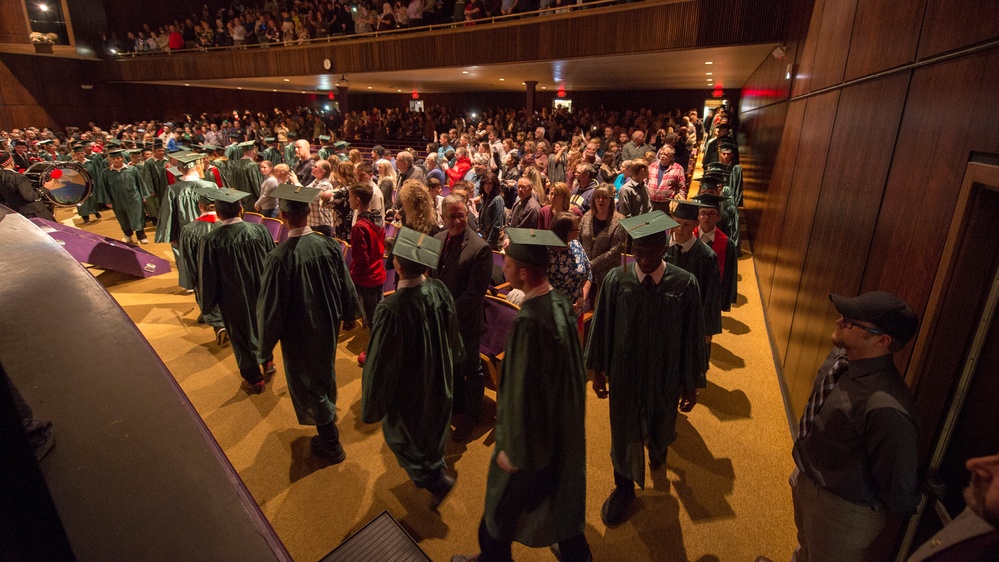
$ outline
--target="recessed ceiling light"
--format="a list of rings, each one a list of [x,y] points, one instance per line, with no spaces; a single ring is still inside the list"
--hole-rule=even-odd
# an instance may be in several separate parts
[[[277,92],[277,90],[275,89],[273,89],[272,92]]]
[[[542,86],[542,89],[544,90],[548,89],[546,87]]]
[[[711,72],[707,72],[706,75],[709,76],[713,75],[713,73]]]
[[[462,71],[463,74],[469,74],[469,72],[467,71]]]
[[[505,78],[500,78],[499,81],[505,81]]]
[[[308,92],[303,91],[300,93],[305,94]]]
[[[242,87],[237,87],[238,90],[242,90]]]
[[[290,82],[290,79],[285,78],[284,81],[285,82]]]
[[[190,86],[190,84],[188,83],[183,84],[186,86]]]
[[[401,89],[397,89],[397,92],[402,92],[402,90]]]
[[[373,89],[373,88],[369,86],[369,87],[366,88],[370,90],[372,89]]]
[[[711,61],[706,61],[705,63],[706,65],[710,65],[714,63]]]

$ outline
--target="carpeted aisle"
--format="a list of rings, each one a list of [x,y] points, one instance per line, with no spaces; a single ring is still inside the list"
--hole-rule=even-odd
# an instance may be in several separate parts
[[[384,509],[400,520],[434,561],[447,561],[452,554],[478,551],[476,533],[484,502],[486,474],[493,443],[491,428],[483,428],[467,446],[450,443],[447,461],[457,475],[457,487],[436,513],[428,509],[429,493],[415,489],[385,444],[379,426],[359,422],[361,380],[355,356],[366,348],[368,334],[360,328],[340,336],[337,365],[339,425],[348,460],[334,467],[310,456],[307,445],[315,429],[297,425],[277,351],[278,373],[263,395],[244,394],[230,347],[217,348],[211,328],[195,323],[198,313],[194,298],[176,285],[176,272],[140,281],[122,274],[92,270],[136,323],[188,395],[293,556],[302,562],[319,559]],[[724,319],[724,333],[715,337],[708,388],[701,392],[699,405],[678,423],[679,438],[671,448],[666,471],[654,476],[633,506],[630,520],[616,529],[607,529],[600,521],[600,507],[613,485],[610,460],[607,403],[589,393],[587,422],[588,452],[587,536],[597,561],[751,561],[760,553],[776,560],[788,559],[795,542],[788,477],[792,469],[790,437],[766,331],[750,252],[741,261],[740,302]],[[121,234],[110,210],[101,221],[84,229],[120,239]],[[547,549],[514,548],[516,560],[554,560]],[[166,244],[150,244],[146,249],[173,261],[172,252]],[[80,228],[80,219],[67,210],[60,210],[56,218]],[[486,413],[495,413],[489,390]]]

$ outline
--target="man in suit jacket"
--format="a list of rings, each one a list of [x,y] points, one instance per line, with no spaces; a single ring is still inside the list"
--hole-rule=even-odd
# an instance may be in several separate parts
[[[461,418],[456,420],[452,438],[459,442],[467,439],[480,420],[484,383],[478,351],[481,334],[484,326],[484,298],[490,282],[492,270],[492,258],[490,246],[468,225],[467,208],[463,197],[456,193],[443,198],[442,207],[445,230],[436,235],[444,244],[438,267],[431,273],[448,287],[457,305],[458,321],[466,358],[455,375],[454,390],[453,414],[461,414]]]

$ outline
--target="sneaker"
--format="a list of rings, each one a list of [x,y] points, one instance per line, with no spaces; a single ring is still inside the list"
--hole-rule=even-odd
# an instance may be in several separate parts
[[[310,449],[313,455],[326,459],[332,464],[339,464],[345,460],[346,455],[342,445],[338,442],[333,445],[329,445],[317,435],[312,437],[310,444]]]
[[[216,331],[216,344],[221,347],[228,342],[228,336],[227,331],[225,327],[219,327]]]
[[[139,239],[139,244],[146,245],[150,243],[148,239],[149,238],[141,238],[143,239]]]
[[[121,242],[127,243],[130,244],[135,244],[135,240],[131,237],[126,237],[121,238]]]
[[[613,527],[622,524],[627,518],[626,511],[631,502],[635,499],[635,493],[633,489],[629,489],[616,487],[602,506],[601,514],[601,518],[604,524],[609,527]]]
[[[366,360],[366,352],[362,352],[358,355],[357,360],[359,367],[363,367]]]
[[[438,480],[426,488],[432,495],[430,507],[435,510],[443,501],[453,488],[456,482],[454,478],[445,473],[442,473]]]
[[[276,364],[272,361],[268,361],[263,364],[263,371],[265,379],[270,379],[276,372]]]
[[[258,382],[253,384],[245,382],[241,385],[248,394],[259,394],[263,393],[266,388],[266,383],[262,380]]]

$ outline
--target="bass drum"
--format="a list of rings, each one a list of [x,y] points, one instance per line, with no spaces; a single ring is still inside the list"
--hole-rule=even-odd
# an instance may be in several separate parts
[[[52,204],[61,207],[74,207],[84,202],[91,196],[93,188],[93,181],[89,174],[83,166],[73,162],[39,162],[32,165],[24,172],[24,176],[30,180],[35,188]]]

